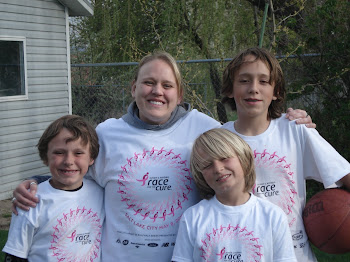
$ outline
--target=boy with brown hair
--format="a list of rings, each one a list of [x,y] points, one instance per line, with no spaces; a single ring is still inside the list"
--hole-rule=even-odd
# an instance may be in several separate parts
[[[102,228],[104,216],[103,190],[93,180],[83,179],[89,168],[94,162],[99,152],[98,138],[95,129],[80,116],[72,115],[66,115],[51,123],[40,138],[37,146],[43,163],[49,167],[52,177],[39,185],[37,193],[40,200],[36,208],[27,211],[19,210],[19,215],[12,216],[8,240],[2,252],[7,252],[5,260],[11,262],[33,261],[37,262],[60,261],[100,261],[100,247]]]
[[[306,179],[313,179],[324,183],[324,187],[329,187],[335,183],[341,184],[350,189],[350,164],[325,140],[319,134],[315,129],[309,129],[302,125],[297,125],[281,116],[286,92],[283,72],[276,58],[265,49],[256,47],[247,49],[238,54],[227,66],[223,75],[223,82],[222,93],[224,97],[223,101],[229,104],[233,110],[237,111],[237,121],[225,123],[222,127],[236,133],[246,141],[253,150],[257,175],[256,184],[252,190],[255,195],[265,198],[281,207],[287,215],[297,259],[304,262],[316,261],[308,240],[303,223],[302,214],[306,199]]]

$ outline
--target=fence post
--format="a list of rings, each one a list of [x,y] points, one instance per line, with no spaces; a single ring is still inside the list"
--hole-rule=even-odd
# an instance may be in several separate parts
[[[263,21],[261,31],[259,42],[259,46],[260,48],[262,47],[263,39],[265,28],[266,21],[268,9],[269,5],[267,1],[265,4],[265,7]]]

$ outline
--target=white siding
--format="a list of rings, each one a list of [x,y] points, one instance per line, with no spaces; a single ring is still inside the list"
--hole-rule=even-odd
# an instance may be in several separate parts
[[[44,129],[54,120],[60,116],[69,113],[69,73],[67,61],[66,18],[65,7],[56,0],[0,0],[0,35],[11,36],[26,36],[28,96],[28,100],[18,101],[0,102],[0,199],[12,197],[12,191],[20,181],[29,176],[48,174],[48,168],[42,164],[35,146]]]

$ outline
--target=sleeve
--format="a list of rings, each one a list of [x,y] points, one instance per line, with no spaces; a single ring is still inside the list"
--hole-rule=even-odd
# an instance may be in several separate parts
[[[12,213],[12,218],[8,235],[8,239],[2,251],[8,254],[21,258],[26,259],[28,256],[29,251],[31,247],[34,234],[35,228],[29,221],[24,213],[20,212],[17,216]]]
[[[305,175],[305,179],[314,179],[323,183],[326,188],[338,181],[346,175],[350,173],[350,165],[348,161],[344,158],[315,130],[311,130],[303,126],[302,130],[305,136],[303,169]]]
[[[273,228],[273,262],[298,262],[295,255],[293,243],[291,234],[286,215],[280,210],[279,215],[273,216],[277,219]]]
[[[174,250],[173,252],[172,261],[179,262],[189,262],[194,261],[193,258],[194,245],[192,241],[191,242],[191,238],[190,234],[191,234],[185,215],[183,215],[181,219],[177,236]]]

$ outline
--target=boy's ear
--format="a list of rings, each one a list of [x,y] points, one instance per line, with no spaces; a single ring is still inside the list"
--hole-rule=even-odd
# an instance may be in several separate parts
[[[93,165],[94,161],[94,159],[90,159],[89,166]]]
[[[232,87],[232,92],[228,95],[226,96],[229,98],[234,98],[234,90]]]

